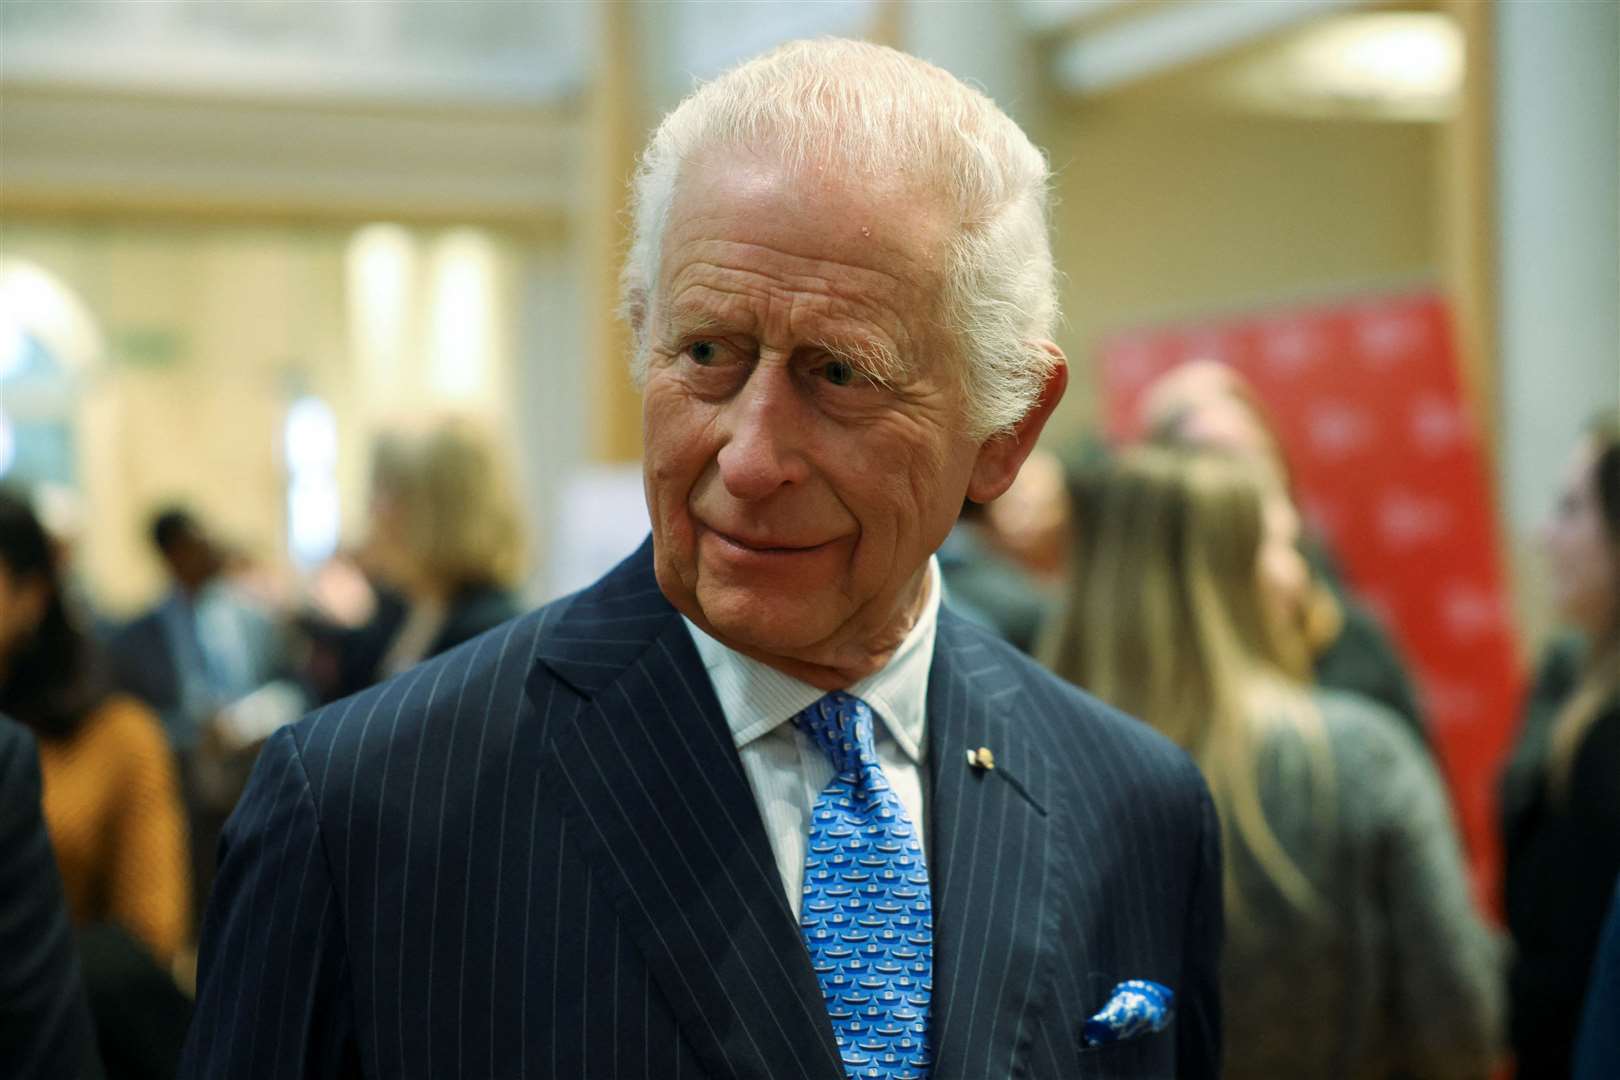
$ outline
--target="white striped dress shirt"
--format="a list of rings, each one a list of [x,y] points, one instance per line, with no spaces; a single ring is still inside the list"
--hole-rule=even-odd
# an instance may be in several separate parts
[[[786,896],[796,918],[800,912],[804,865],[810,816],[816,797],[835,775],[831,761],[789,721],[826,692],[730,649],[685,620],[717,695],[758,805],[778,866]],[[905,807],[927,852],[925,804],[926,696],[942,590],[937,562],[931,557],[926,582],[928,597],[920,616],[887,666],[846,689],[869,704],[877,717],[874,734],[881,768]]]

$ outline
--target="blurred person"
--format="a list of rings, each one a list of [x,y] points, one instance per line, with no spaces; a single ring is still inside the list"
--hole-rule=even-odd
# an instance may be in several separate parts
[[[1222,971],[1228,1077],[1486,1077],[1495,1062],[1501,1007],[1497,944],[1472,910],[1465,871],[1443,789],[1425,753],[1390,711],[1364,698],[1308,686],[1295,677],[1305,648],[1290,613],[1309,572],[1297,549],[1298,518],[1280,486],[1252,462],[1211,454],[1137,447],[1106,470],[1089,473],[1067,607],[1042,652],[1057,673],[1156,726],[1191,753],[1204,770],[1222,817],[1228,935]]]
[[[293,680],[288,628],[278,615],[240,585],[231,572],[235,556],[189,509],[170,505],[153,514],[147,533],[170,579],[167,593],[157,604],[116,631],[107,641],[106,651],[114,687],[148,705],[162,720],[179,766],[191,850],[192,912],[201,912],[211,886],[218,837],[247,780],[259,741],[278,725],[295,719],[307,705],[307,695]]]
[[[195,751],[222,709],[286,675],[290,668],[284,631],[274,616],[228,576],[228,552],[189,510],[177,506],[161,509],[152,519],[148,534],[169,575],[170,589],[159,603],[114,634],[107,647],[116,686],[148,704],[162,718],[173,745],[183,756]]]
[[[182,1076],[846,1077],[851,1076],[1215,1076],[1218,1061],[1219,868],[1214,810],[1196,766],[1167,740],[1064,684],[991,634],[941,609],[935,552],[967,499],[991,501],[1010,485],[1066,386],[1044,200],[1048,171],[1039,150],[988,98],[927,63],[877,45],[828,39],[784,45],[698,89],[657,128],[637,180],[624,297],[641,388],[650,540],[598,582],[276,734],[230,829],[204,940],[198,1019]]]
[[[87,514],[83,498],[77,491],[62,484],[42,483],[34,486],[30,492],[30,501],[52,545],[67,608],[98,642],[106,642],[119,628],[119,623],[100,607],[79,570],[78,557],[83,544]]]
[[[1504,774],[1500,792],[1504,849],[1504,905],[1516,950],[1509,981],[1513,1043],[1523,1078],[1568,1076],[1572,1044],[1605,910],[1620,867],[1620,416],[1599,419],[1574,452],[1562,480],[1555,510],[1541,533],[1557,614],[1575,635],[1554,644],[1538,671],[1519,738]]]
[[[0,490],[0,711],[30,728],[39,741],[43,812],[84,961],[86,985],[108,1074],[114,1077],[153,1077],[175,1068],[190,1009],[169,973],[187,940],[190,903],[185,824],[171,753],[156,717],[131,697],[109,693],[91,642],[70,619],[61,591],[51,545],[26,499]]]
[[[184,823],[179,811],[173,763],[153,714],[129,696],[110,693],[90,642],[71,620],[62,599],[49,542],[26,500],[10,491],[0,493],[0,591],[5,617],[0,622],[0,710],[31,728],[39,739],[46,815],[75,923],[115,922],[129,931],[166,965],[184,944],[187,910]]]
[[[1026,570],[998,546],[994,528],[985,512],[986,507],[971,500],[965,501],[958,521],[937,552],[944,588],[944,604],[964,617],[993,631],[1026,654],[1033,651],[1039,632],[1052,611],[1049,597]]]
[[[1296,616],[1309,644],[1315,679],[1321,686],[1353,692],[1377,701],[1395,712],[1427,747],[1431,741],[1408,667],[1384,625],[1346,586],[1336,559],[1320,536],[1302,535],[1300,547],[1312,574],[1302,590]],[[1151,442],[1163,445],[1215,449],[1252,457],[1273,467],[1293,496],[1292,472],[1267,410],[1248,382],[1231,367],[1213,360],[1194,360],[1171,370],[1146,390],[1141,407],[1142,426]]]
[[[516,494],[503,458],[486,432],[468,420],[447,418],[422,427],[393,429],[378,437],[373,453],[368,534],[357,564],[373,581],[371,604],[361,604],[351,597],[365,585],[336,563],[326,569],[322,597],[341,595],[350,620],[363,611],[366,621],[345,627],[341,616],[314,625],[313,632],[323,652],[317,689],[324,701],[352,694],[481,634],[520,613],[514,588],[523,571],[524,537]]]
[[[58,870],[41,809],[42,785],[35,740],[27,729],[0,715],[0,1058],[6,1076],[21,1080],[70,1080],[102,1077],[76,949]],[[0,628],[12,612],[8,601],[0,604]]]
[[[1064,462],[1055,453],[1038,448],[1032,452],[1008,491],[983,507],[985,518],[993,532],[996,546],[1018,564],[1031,578],[1047,587],[1060,580],[1067,568],[1069,513]]]
[[[1041,630],[1051,618],[1067,566],[1072,520],[1069,491],[1070,469],[1059,455],[1037,447],[1029,456],[1010,489],[989,505],[966,501],[957,524],[937,552],[945,587],[944,602],[965,617],[993,630],[1022,651],[1033,655]],[[1085,463],[1105,452],[1100,446],[1086,445],[1078,457]]]

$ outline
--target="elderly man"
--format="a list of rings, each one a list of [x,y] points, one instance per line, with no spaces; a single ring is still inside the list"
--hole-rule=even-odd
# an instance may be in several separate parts
[[[1214,1075],[1218,1068],[1219,829],[1194,766],[1165,741],[1042,672],[996,639],[941,610],[936,550],[965,498],[992,500],[1010,484],[1067,384],[1063,356],[1048,338],[1055,316],[1041,153],[988,99],[927,64],[877,46],[825,40],[786,46],[699,89],[655,133],[635,186],[635,235],[623,286],[642,386],[651,541],[598,583],[283,731],[270,742],[224,842],[218,893],[204,932],[200,1001],[185,1076],[937,1078]]]

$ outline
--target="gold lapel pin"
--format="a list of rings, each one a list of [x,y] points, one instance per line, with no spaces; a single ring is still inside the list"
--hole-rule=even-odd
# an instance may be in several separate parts
[[[995,765],[993,753],[989,748],[980,746],[977,750],[969,749],[966,753],[968,764],[972,767],[988,771],[994,769]]]

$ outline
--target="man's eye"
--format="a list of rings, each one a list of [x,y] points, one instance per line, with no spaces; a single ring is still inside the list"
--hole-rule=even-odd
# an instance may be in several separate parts
[[[836,386],[846,386],[855,381],[857,374],[854,367],[845,361],[833,360],[823,365],[822,370],[823,377]]]
[[[707,366],[719,359],[719,350],[715,342],[705,341],[699,341],[693,343],[687,350],[688,354],[694,362],[701,366]]]

